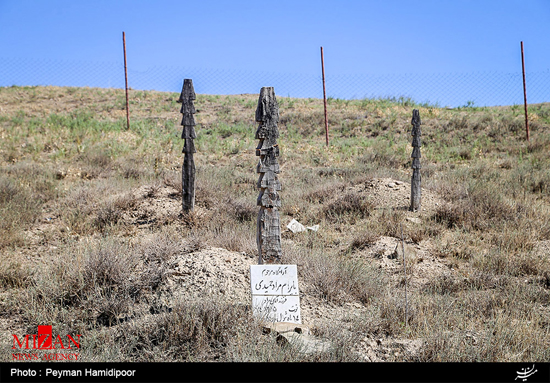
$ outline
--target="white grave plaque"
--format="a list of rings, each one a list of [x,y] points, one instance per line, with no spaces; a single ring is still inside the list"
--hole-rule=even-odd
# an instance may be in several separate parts
[[[268,322],[288,322],[301,324],[298,283],[297,276],[297,265],[250,265],[250,274],[252,297],[253,314]]]

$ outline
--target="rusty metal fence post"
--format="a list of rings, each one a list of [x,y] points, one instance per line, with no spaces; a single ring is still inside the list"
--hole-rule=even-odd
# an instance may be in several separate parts
[[[522,69],[523,80],[524,102],[525,119],[526,133],[526,140],[529,141],[530,136],[529,132],[528,117],[528,110],[526,92],[526,84],[525,71],[524,56],[524,52],[523,41],[521,41],[521,47]]]
[[[327,107],[326,89],[325,84],[325,79],[324,60],[323,47],[321,47],[321,54],[322,74],[323,89],[324,105],[324,112],[325,124],[326,142],[327,147],[329,144],[328,126]]]
[[[126,47],[125,37],[125,33],[123,30],[123,43],[124,61],[125,81],[126,102],[126,109],[127,125],[127,129],[130,129],[129,108],[128,86],[127,69]]]

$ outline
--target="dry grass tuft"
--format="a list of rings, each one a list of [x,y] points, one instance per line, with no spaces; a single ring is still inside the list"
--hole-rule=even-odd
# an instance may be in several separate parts
[[[118,343],[120,348],[125,345],[130,346],[127,352],[132,359],[142,362],[149,362],[168,359],[176,361],[192,361],[227,360],[227,354],[228,346],[242,330],[255,332],[251,325],[255,322],[249,310],[245,307],[211,301],[189,302],[183,300],[176,302],[172,310],[154,316],[151,321],[144,323],[137,323],[133,322],[123,325]]]
[[[254,221],[258,214],[258,207],[248,199],[246,200],[242,199],[236,200],[230,198],[226,201],[225,206],[231,216],[232,215],[238,222],[247,222]]]
[[[326,300],[333,303],[340,304],[356,299],[363,303],[368,303],[380,296],[383,291],[379,288],[385,285],[385,275],[378,270],[363,262],[356,260],[344,260],[336,258],[319,253],[314,255],[306,261],[304,276],[307,281],[313,285],[314,289],[313,293]]]
[[[376,241],[380,238],[381,234],[375,231],[371,230],[366,230],[357,235],[354,237],[348,249],[353,251],[365,249],[369,247],[376,243]]]
[[[21,256],[14,253],[5,253],[3,257],[0,258],[0,286],[4,288],[22,288],[29,285],[32,282],[33,276],[32,270],[24,262]]]
[[[304,198],[307,202],[312,203],[322,204],[332,199],[343,192],[345,188],[345,183],[334,183],[336,184],[331,184],[327,186],[322,186],[316,189],[306,192]]]
[[[329,202],[323,209],[323,213],[326,219],[332,222],[343,220],[350,220],[354,221],[358,219],[363,219],[370,216],[374,207],[373,203],[361,196],[355,193],[347,193],[332,202]]]

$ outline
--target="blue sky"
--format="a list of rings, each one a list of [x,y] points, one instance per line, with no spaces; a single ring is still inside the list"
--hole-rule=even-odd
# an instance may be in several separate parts
[[[387,0],[383,1],[355,0],[280,0],[273,2],[250,0],[140,0],[0,0],[0,85],[53,85],[124,86],[117,74],[122,63],[122,30],[126,35],[130,86],[178,91],[182,80],[175,81],[172,76],[193,78],[197,91],[201,94],[201,80],[207,93],[253,93],[258,84],[269,81],[279,84],[282,93],[301,82],[305,94],[316,88],[320,74],[320,46],[324,47],[328,94],[345,98],[369,95],[369,90],[351,89],[362,80],[380,75],[388,96],[395,95],[405,83],[405,73],[420,78],[418,88],[443,74],[456,74],[456,82],[463,78],[459,75],[482,72],[521,73],[520,41],[524,41],[527,73],[533,73],[533,97],[550,99],[550,95],[537,94],[547,88],[550,67],[550,0]],[[438,99],[452,84],[452,79],[432,88],[424,98]],[[464,92],[480,84],[479,77],[468,75]],[[97,63],[105,63],[96,74],[93,69],[79,78],[80,68],[92,67]],[[414,90],[405,90],[402,94],[414,96]],[[289,95],[299,95],[297,90],[288,91]],[[364,82],[367,89],[370,85],[370,80]]]

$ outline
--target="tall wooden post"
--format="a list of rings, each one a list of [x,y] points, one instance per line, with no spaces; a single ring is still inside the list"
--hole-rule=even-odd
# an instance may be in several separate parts
[[[194,105],[194,101],[196,97],[194,90],[193,84],[191,79],[184,79],[182,90],[178,102],[182,104],[181,111],[183,118],[181,123],[183,129],[181,138],[185,140],[183,151],[184,155],[184,160],[182,168],[182,204],[183,212],[188,212],[194,210],[195,198],[195,172],[194,153],[196,152],[194,142],[196,135],[194,127],[196,125],[194,115],[196,112]]]
[[[279,119],[279,109],[273,87],[263,87],[260,92],[255,118],[259,125],[255,135],[255,139],[259,139],[259,143],[256,149],[256,155],[260,157],[257,169],[259,176],[257,186],[260,190],[257,200],[257,204],[260,208],[257,220],[257,229],[258,263],[262,264],[265,262],[272,263],[281,259],[281,244],[280,219],[278,208],[282,205],[278,193],[281,189],[281,185],[278,179],[279,167],[277,158],[279,154],[279,148],[276,140],[279,135],[277,124]]]
[[[413,172],[411,182],[411,200],[410,211],[419,211],[421,204],[421,178],[420,171],[421,167],[420,162],[421,155],[420,151],[421,143],[421,130],[420,128],[421,122],[418,110],[414,109],[411,123],[413,126],[411,134],[413,135],[412,142],[413,151],[411,156],[412,158],[412,166]]]

